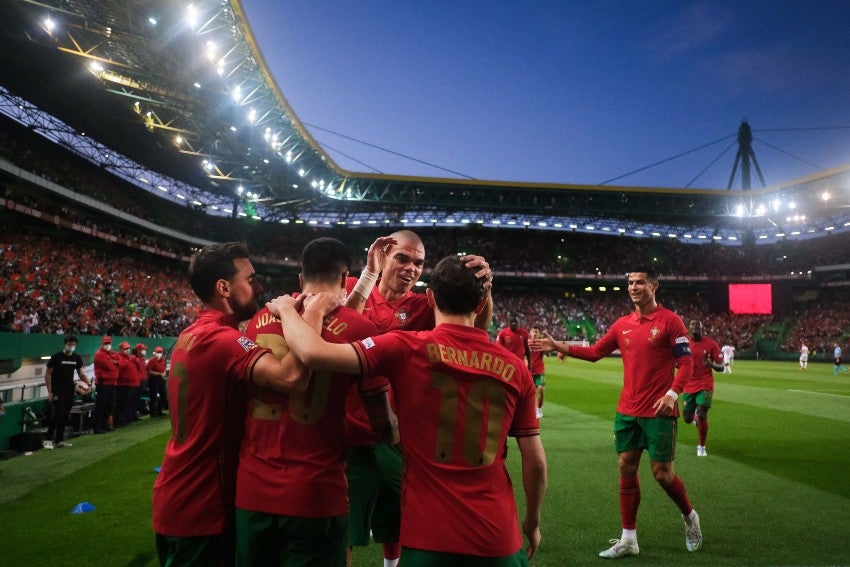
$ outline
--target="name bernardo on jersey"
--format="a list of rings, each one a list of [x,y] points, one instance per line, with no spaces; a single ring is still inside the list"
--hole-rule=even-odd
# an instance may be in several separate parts
[[[480,353],[474,350],[468,351],[441,344],[429,343],[426,347],[429,359],[432,364],[439,362],[483,370],[487,371],[499,377],[505,382],[509,382],[513,377],[516,370],[513,364],[506,362],[500,357],[487,352]]]

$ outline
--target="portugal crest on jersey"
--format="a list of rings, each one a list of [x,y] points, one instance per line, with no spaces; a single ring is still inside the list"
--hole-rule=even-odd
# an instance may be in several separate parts
[[[400,326],[406,326],[408,319],[408,313],[407,308],[403,308],[395,312],[395,316],[398,321]]]

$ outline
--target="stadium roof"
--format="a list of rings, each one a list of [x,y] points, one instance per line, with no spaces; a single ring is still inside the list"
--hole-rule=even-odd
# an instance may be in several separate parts
[[[109,170],[161,196],[184,201],[214,214],[242,215],[269,221],[359,225],[477,225],[565,230],[677,238],[684,241],[771,242],[782,238],[809,237],[850,230],[850,165],[761,190],[666,189],[395,176],[342,170],[310,135],[284,97],[263,58],[238,0],[39,0],[11,0],[0,25],[0,111]]]

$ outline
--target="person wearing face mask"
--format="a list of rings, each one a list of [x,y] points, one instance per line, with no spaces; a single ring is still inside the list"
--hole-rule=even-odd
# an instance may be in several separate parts
[[[121,365],[118,372],[116,402],[113,414],[113,422],[115,427],[123,427],[131,423],[128,418],[131,400],[131,396],[134,385],[136,372],[136,367],[132,359],[131,350],[131,346],[129,342],[124,341],[119,344],[119,352],[118,354]]]
[[[102,345],[94,355],[94,370],[97,386],[95,402],[94,433],[99,435],[113,430],[110,421],[112,417],[116,400],[118,376],[121,365],[121,360],[116,352],[112,351],[112,340],[110,336],[103,336]]]
[[[146,368],[148,379],[148,384],[150,404],[150,416],[163,416],[164,409],[167,409],[167,400],[165,388],[166,363],[162,346],[155,346],[153,357],[147,361]]]
[[[78,341],[76,336],[69,335],[64,338],[64,347],[62,351],[55,354],[48,360],[45,376],[45,381],[48,397],[53,407],[53,412],[43,445],[44,449],[52,449],[56,447],[67,447],[72,445],[64,441],[64,435],[74,398],[74,373],[78,374],[79,378],[90,388],[90,382],[83,369],[83,360],[75,351]]]

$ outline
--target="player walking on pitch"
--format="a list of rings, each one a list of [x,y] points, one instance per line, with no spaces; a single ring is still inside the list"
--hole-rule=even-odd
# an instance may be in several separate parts
[[[659,286],[658,277],[653,268],[639,267],[628,274],[628,293],[635,307],[634,312],[617,320],[600,340],[590,347],[573,346],[555,341],[547,332],[543,338],[532,342],[532,349],[546,351],[556,350],[572,357],[595,362],[619,349],[622,355],[624,370],[624,382],[615,419],[615,447],[618,453],[620,508],[622,527],[622,537],[611,541],[611,547],[599,553],[600,557],[615,558],[639,554],[636,530],[637,511],[640,500],[640,487],[637,473],[643,450],[649,453],[654,478],[681,511],[685,527],[685,543],[688,551],[697,551],[702,545],[702,537],[698,515],[691,505],[683,482],[675,473],[673,464],[677,427],[678,408],[676,400],[694,373],[687,332],[680,317],[656,302],[655,293]],[[674,367],[679,368],[674,378]]]
[[[722,371],[724,367],[719,347],[715,341],[704,335],[704,327],[700,320],[695,319],[690,321],[688,328],[691,339],[690,344],[694,367],[693,376],[686,386],[682,394],[683,408],[683,418],[686,423],[696,422],[698,434],[697,456],[704,457],[708,455],[705,448],[708,429],[707,413],[711,406],[714,384],[714,380],[712,370]]]

